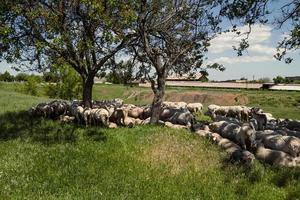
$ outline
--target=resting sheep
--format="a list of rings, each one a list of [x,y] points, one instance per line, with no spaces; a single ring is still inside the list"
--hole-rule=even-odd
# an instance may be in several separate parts
[[[257,159],[272,165],[281,166],[293,167],[300,166],[299,157],[295,158],[284,152],[276,150],[272,150],[264,147],[265,146],[261,143],[258,143],[258,147],[256,150],[255,155]]]
[[[122,107],[118,108],[116,108],[113,113],[110,117],[109,120],[115,123],[120,126],[121,125],[125,125],[125,120],[128,116],[128,110],[126,108]]]
[[[270,149],[282,151],[289,154],[293,157],[295,157],[299,156],[300,152],[300,139],[297,138],[292,136],[273,135],[267,135],[269,136],[265,136],[262,140],[263,143],[266,148],[270,148]]]
[[[128,115],[129,117],[142,119],[143,117],[143,115],[144,109],[140,107],[134,106],[136,107],[132,107],[128,109]]]

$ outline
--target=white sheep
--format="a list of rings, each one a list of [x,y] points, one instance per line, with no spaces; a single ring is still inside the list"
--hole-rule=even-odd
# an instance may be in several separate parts
[[[74,121],[75,119],[75,117],[73,116],[64,115],[60,115],[59,117],[59,121],[62,123],[70,123]]]
[[[167,108],[182,109],[186,109],[187,107],[187,103],[185,102],[174,102],[164,101],[162,104],[162,106]]]
[[[187,109],[192,113],[202,112],[203,108],[203,105],[200,103],[191,103],[187,104]]]
[[[92,119],[94,122],[94,124],[101,124],[107,127],[109,126],[109,111],[103,108],[98,108],[100,109],[92,109],[91,111]]]

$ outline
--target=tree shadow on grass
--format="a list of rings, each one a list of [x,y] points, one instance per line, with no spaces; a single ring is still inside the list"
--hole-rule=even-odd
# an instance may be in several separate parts
[[[264,183],[274,185],[279,188],[285,188],[287,191],[287,195],[285,199],[288,200],[300,199],[300,167],[289,168],[291,167],[280,167],[272,166],[268,164],[257,161],[250,166],[246,166],[242,165],[235,166],[228,162],[225,158],[222,165],[222,170],[229,174],[225,179],[225,183],[231,180],[233,175],[240,174],[245,178],[245,181],[240,183],[236,185],[236,193],[244,199],[247,195],[247,185],[251,185],[260,183]]]
[[[81,126],[77,126],[73,124],[62,124],[52,120],[48,119],[38,118],[34,118],[30,117],[26,111],[21,111],[19,112],[7,112],[1,115],[0,116],[0,141],[14,139],[18,138],[23,139],[29,139],[36,142],[40,142],[46,145],[61,143],[72,143],[76,142],[78,135],[76,134],[77,130],[81,128]],[[88,130],[84,131],[85,135],[90,136],[93,138],[96,137],[95,141],[103,141],[106,139],[101,131],[92,130],[86,129]],[[95,134],[90,133],[91,131]]]

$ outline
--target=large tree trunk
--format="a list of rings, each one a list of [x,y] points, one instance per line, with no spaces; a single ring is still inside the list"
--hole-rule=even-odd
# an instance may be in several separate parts
[[[83,81],[83,101],[84,107],[88,108],[92,108],[92,90],[94,82],[94,78],[93,76],[89,76],[84,80]]]
[[[162,106],[163,99],[165,92],[165,79],[163,75],[158,75],[157,82],[157,87],[155,87],[154,83],[151,84],[153,92],[154,92],[154,96],[152,104],[151,116],[150,121],[151,124],[155,124],[158,123],[160,117],[161,111],[161,104]]]

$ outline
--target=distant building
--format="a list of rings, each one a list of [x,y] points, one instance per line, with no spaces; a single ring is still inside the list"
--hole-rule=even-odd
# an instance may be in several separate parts
[[[202,75],[201,74],[197,74],[193,76],[183,75],[182,76],[178,75],[168,76],[166,80],[167,81],[196,81],[201,79]]]
[[[296,81],[300,81],[300,76],[295,76],[291,77],[285,77],[287,81],[288,80],[290,82]]]

